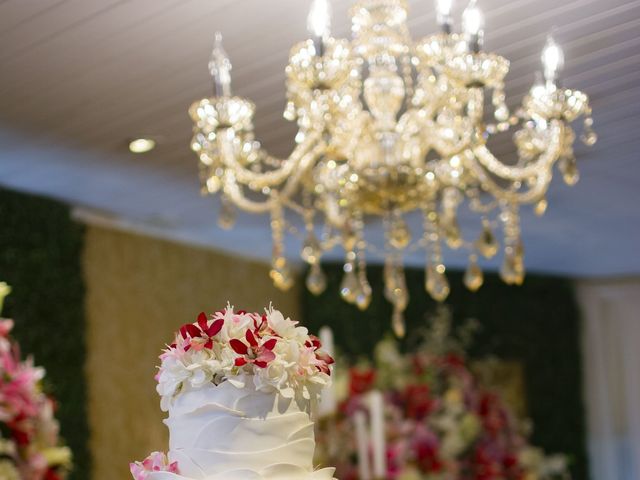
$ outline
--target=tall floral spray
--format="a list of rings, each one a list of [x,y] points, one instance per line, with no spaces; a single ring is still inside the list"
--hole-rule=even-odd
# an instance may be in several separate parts
[[[32,358],[22,359],[19,346],[10,334],[15,324],[12,320],[0,318],[0,480],[64,480],[70,470],[72,456],[69,448],[62,445],[59,435],[59,425],[54,416],[56,402],[43,392],[42,383],[46,371],[42,368],[34,366]],[[12,291],[6,283],[0,281],[0,314],[5,297]]]

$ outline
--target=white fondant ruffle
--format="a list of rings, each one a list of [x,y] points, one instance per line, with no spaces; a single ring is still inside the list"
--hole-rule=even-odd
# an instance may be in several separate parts
[[[201,388],[182,391],[169,410],[169,417],[165,422],[170,432],[169,460],[177,463],[181,475],[165,472],[150,473],[149,480],[333,480],[334,469],[313,470],[312,462],[315,445],[313,426],[308,414],[309,404],[287,399],[276,393],[257,392],[250,381],[242,389],[228,382],[219,385],[207,384]]]
[[[290,465],[273,465],[260,472],[248,469],[241,469],[224,472],[210,476],[194,478],[168,472],[153,472],[148,475],[148,480],[249,480],[337,480],[333,477],[335,470],[334,468],[326,468],[310,472],[304,470]]]

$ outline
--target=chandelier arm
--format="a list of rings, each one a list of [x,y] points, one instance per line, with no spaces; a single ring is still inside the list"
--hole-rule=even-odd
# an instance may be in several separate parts
[[[322,153],[326,146],[323,142],[319,142],[312,150],[301,156],[298,167],[295,171],[287,180],[282,189],[277,196],[263,202],[251,200],[245,196],[240,185],[235,176],[236,172],[231,169],[225,173],[224,180],[224,193],[240,208],[251,213],[261,213],[270,212],[276,202],[282,204],[288,204],[292,203],[290,199],[296,191],[301,180],[304,175]]]
[[[485,143],[480,144],[473,149],[474,156],[487,170],[504,179],[513,181],[522,180],[538,176],[540,171],[548,169],[559,157],[561,150],[561,140],[564,134],[564,124],[557,120],[550,121],[550,134],[549,147],[545,152],[540,155],[536,161],[523,167],[512,166],[506,165],[496,158],[487,147]]]
[[[258,188],[269,187],[280,184],[289,178],[294,170],[299,166],[304,157],[319,139],[320,135],[316,130],[307,135],[304,141],[297,145],[289,157],[285,160],[279,160],[282,164],[278,169],[263,173],[254,172],[244,167],[238,160],[226,135],[218,135],[220,156],[226,168],[231,170],[234,174],[237,182],[244,184],[253,184]]]
[[[466,164],[472,171],[482,186],[483,189],[489,192],[495,197],[500,200],[518,204],[531,203],[540,199],[547,189],[552,177],[552,168],[547,168],[528,178],[535,178],[535,183],[527,190],[523,192],[518,192],[500,187],[485,170],[482,165],[470,159]],[[551,164],[558,157],[560,150],[559,142],[556,147],[548,150],[540,157],[544,164]]]

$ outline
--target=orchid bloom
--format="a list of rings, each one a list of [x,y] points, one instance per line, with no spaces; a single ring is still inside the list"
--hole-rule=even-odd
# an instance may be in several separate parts
[[[187,324],[180,328],[180,333],[183,339],[187,341],[185,348],[185,352],[192,348],[197,351],[204,349],[211,349],[213,346],[213,339],[221,330],[224,323],[224,319],[219,319],[215,320],[209,325],[206,314],[203,312],[198,315],[197,324]]]
[[[328,353],[321,350],[322,345],[319,339],[315,335],[310,335],[308,341],[304,343],[306,347],[311,349],[314,352],[316,360],[315,364],[319,371],[326,374],[330,375],[330,370],[329,366],[335,363],[335,361]]]
[[[277,342],[277,338],[271,338],[260,345],[257,338],[251,330],[247,330],[245,336],[247,343],[237,339],[230,339],[230,347],[238,354],[242,356],[235,359],[235,366],[241,367],[247,364],[252,364],[260,368],[266,368],[270,362],[277,358],[273,351]]]

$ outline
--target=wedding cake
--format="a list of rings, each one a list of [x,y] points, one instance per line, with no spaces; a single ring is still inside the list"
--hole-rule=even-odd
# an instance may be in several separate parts
[[[157,378],[162,410],[169,413],[165,423],[169,428],[170,442],[168,455],[156,451],[143,461],[131,464],[131,473],[136,480],[333,480],[334,468],[327,468],[314,471],[313,460],[315,441],[310,409],[318,400],[321,389],[330,382],[330,369],[333,359],[323,351],[319,340],[302,327],[271,307],[263,314],[249,313],[228,307],[212,315],[200,314],[196,323],[184,325],[176,335],[173,343],[164,350]]]

